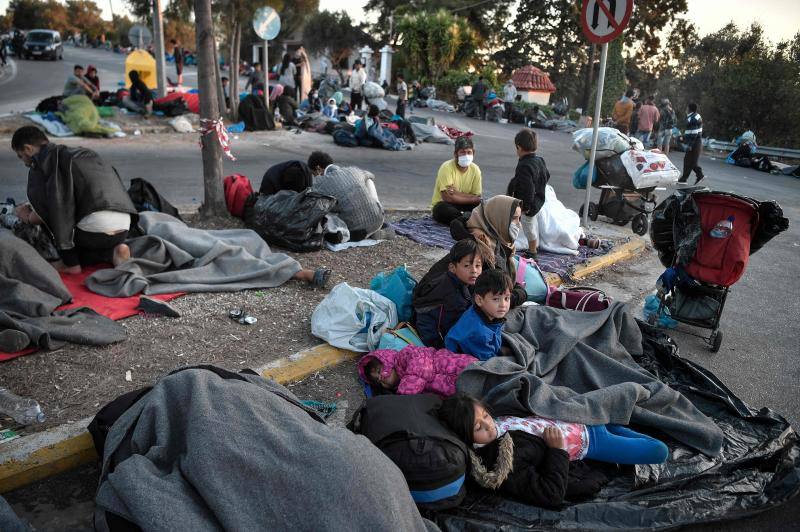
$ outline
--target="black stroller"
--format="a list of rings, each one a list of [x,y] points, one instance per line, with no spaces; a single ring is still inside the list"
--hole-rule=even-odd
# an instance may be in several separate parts
[[[719,328],[720,320],[730,288],[744,273],[750,256],[776,235],[788,228],[788,220],[777,203],[773,201],[761,202],[731,193],[713,192],[704,187],[694,187],[677,191],[656,207],[650,234],[653,245],[658,252],[661,263],[668,268],[657,283],[659,303],[658,311],[649,317],[652,324],[667,308],[672,319],[692,326],[711,330],[710,336],[704,338],[708,343],[712,352],[718,352],[722,342],[722,332]],[[714,233],[721,221],[730,220],[730,230],[721,236]]]
[[[593,180],[592,187],[601,190],[599,203],[589,202],[588,217],[593,221],[597,220],[598,216],[602,215],[612,219],[614,223],[623,226],[630,222],[632,231],[639,236],[647,233],[649,225],[648,217],[656,205],[655,188],[637,189],[630,177],[622,162],[619,153],[610,157],[604,158],[596,161],[597,178]],[[581,205],[579,213],[583,217],[584,205]]]

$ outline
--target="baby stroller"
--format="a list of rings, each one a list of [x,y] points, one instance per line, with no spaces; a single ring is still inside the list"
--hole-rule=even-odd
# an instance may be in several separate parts
[[[593,179],[592,186],[601,190],[599,203],[589,202],[588,216],[593,222],[601,215],[611,218],[618,225],[625,225],[630,222],[632,231],[638,235],[646,234],[649,226],[648,217],[655,205],[655,187],[641,189],[637,189],[621,161],[619,153],[610,157],[604,158],[596,161],[597,178]],[[580,206],[579,215],[583,217],[584,205]]]
[[[656,207],[650,232],[652,242],[663,265],[668,268],[657,282],[659,305],[658,312],[650,317],[651,324],[667,308],[672,319],[692,326],[712,330],[706,340],[712,352],[718,352],[723,336],[719,326],[722,313],[730,289],[744,274],[750,256],[776,235],[788,228],[788,219],[784,217],[780,207],[775,201],[761,202],[737,194],[711,191],[704,187],[693,187],[677,191]],[[729,231],[715,232],[726,220],[732,227]]]

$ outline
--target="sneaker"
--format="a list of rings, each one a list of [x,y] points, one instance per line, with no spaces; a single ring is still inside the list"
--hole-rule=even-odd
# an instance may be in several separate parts
[[[182,316],[180,313],[175,307],[164,301],[147,296],[140,296],[139,305],[136,307],[145,314],[177,318]]]
[[[694,185],[698,185],[705,177],[704,175],[699,175],[701,176],[697,176],[695,181],[694,184]]]

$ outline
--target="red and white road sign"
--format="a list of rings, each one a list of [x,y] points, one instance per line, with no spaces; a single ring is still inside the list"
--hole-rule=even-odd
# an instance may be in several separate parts
[[[633,0],[584,0],[581,13],[581,23],[584,33],[591,42],[598,44],[607,43],[619,36],[628,23],[633,9]]]

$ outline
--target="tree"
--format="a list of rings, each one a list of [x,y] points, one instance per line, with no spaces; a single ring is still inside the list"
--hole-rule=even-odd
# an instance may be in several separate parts
[[[41,17],[42,27],[56,30],[62,33],[66,33],[71,29],[66,6],[57,0],[47,0],[41,12]]]
[[[12,0],[9,4],[7,11],[12,21],[13,26],[18,29],[26,30],[41,27],[41,14],[45,5],[44,1],[40,0]]]
[[[601,108],[601,116],[609,116],[617,99],[624,93],[627,85],[625,62],[622,52],[623,46],[623,40],[618,38],[609,43],[603,94]],[[591,107],[593,110],[595,101],[593,98]]]
[[[66,7],[68,21],[71,32],[79,32],[86,35],[90,38],[95,38],[105,33],[105,23],[102,18],[102,11],[93,0],[67,0]]]
[[[207,124],[220,119],[217,90],[219,84],[214,67],[216,46],[212,16],[211,0],[195,0],[195,14],[197,38],[198,80],[201,124]],[[227,216],[222,185],[222,148],[213,127],[202,138],[202,148],[204,191],[204,201],[200,210],[201,214],[206,217],[219,216]]]
[[[342,64],[353,52],[359,45],[365,43],[368,39],[364,32],[355,26],[347,13],[341,11],[332,13],[326,10],[313,15],[307,20],[303,32],[303,41],[309,53],[323,55],[330,60],[333,69],[338,73],[340,80],[344,79],[341,73]]]
[[[441,10],[435,13],[422,13],[402,16],[397,26],[401,51],[406,57],[407,62],[416,75],[428,82],[437,82],[448,70],[462,68],[471,60],[478,44],[477,35],[465,19]]]

